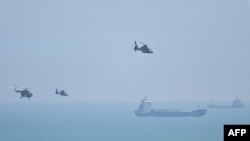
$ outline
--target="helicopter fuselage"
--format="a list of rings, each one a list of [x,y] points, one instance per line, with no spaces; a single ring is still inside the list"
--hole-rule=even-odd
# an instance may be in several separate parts
[[[22,94],[21,95],[20,99],[21,98],[26,97],[29,99],[31,99],[29,98],[33,96],[31,92],[28,90],[27,89],[23,90],[16,90],[15,88],[15,92]]]
[[[59,93],[57,89],[56,88],[56,94],[60,94],[62,96],[68,96],[68,94],[63,90],[62,89]]]
[[[144,53],[153,53],[152,49],[150,48],[145,44],[143,46],[139,47],[138,47],[136,42],[135,41],[135,45],[134,49],[135,51],[139,50]]]

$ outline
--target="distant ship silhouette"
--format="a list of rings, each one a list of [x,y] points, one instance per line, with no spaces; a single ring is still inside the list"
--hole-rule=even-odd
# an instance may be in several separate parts
[[[231,105],[222,105],[208,104],[208,107],[211,108],[241,108],[245,107],[245,104],[242,103],[238,97],[237,99],[237,95],[235,99],[236,100],[233,100]]]

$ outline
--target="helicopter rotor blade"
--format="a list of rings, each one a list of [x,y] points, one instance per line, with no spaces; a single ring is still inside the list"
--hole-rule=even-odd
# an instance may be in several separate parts
[[[11,86],[6,86],[5,88],[9,89],[13,89],[17,87]]]
[[[146,45],[146,44],[140,41],[141,44]]]
[[[16,85],[12,86],[8,86],[10,85],[4,87],[8,89],[13,89],[18,88]]]
[[[41,88],[39,87],[31,87],[19,86],[15,85],[13,86],[5,86],[5,88],[10,89],[28,89]]]
[[[140,43],[144,45],[149,46],[149,44],[146,44],[140,41]]]

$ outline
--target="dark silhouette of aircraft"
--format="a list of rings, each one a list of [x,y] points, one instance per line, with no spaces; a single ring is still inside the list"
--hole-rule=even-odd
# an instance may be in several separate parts
[[[62,96],[68,96],[68,94],[63,90],[60,91],[60,93],[56,87],[56,92],[54,93],[59,94]]]
[[[17,90],[16,85],[15,88],[15,92],[20,93],[21,93],[21,97],[19,98],[28,97],[26,98],[31,99],[29,98],[33,96],[31,92],[26,88],[23,90]]]
[[[136,51],[139,50],[144,53],[153,53],[152,49],[149,48],[148,45],[141,42],[142,45],[143,43],[143,46],[139,47],[138,46],[136,42],[137,41],[134,42],[135,44],[134,50]]]

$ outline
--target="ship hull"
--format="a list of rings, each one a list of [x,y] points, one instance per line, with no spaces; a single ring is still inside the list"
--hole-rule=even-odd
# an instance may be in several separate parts
[[[219,105],[215,105],[211,104],[207,106],[210,108],[231,108],[235,109],[242,108],[245,106],[243,105],[233,106]]]
[[[189,112],[172,111],[167,111],[163,112],[152,110],[149,112],[143,112],[139,110],[136,110],[135,113],[137,116],[142,117],[197,117],[204,116],[206,114],[207,110],[205,109],[199,109],[197,110],[196,110]]]

